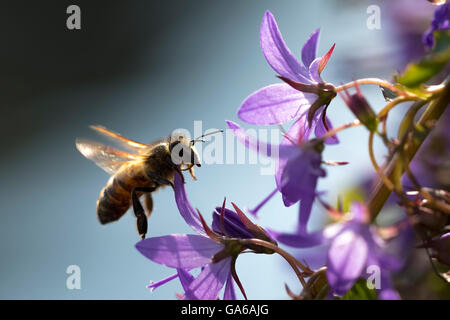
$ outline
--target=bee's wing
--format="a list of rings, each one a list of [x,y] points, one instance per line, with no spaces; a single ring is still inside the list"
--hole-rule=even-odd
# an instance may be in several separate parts
[[[119,145],[124,147],[132,151],[139,153],[144,153],[149,147],[149,145],[145,144],[126,138],[121,135],[106,128],[102,126],[96,125],[91,125],[90,128],[103,135],[109,138]]]
[[[91,160],[95,163],[101,168],[108,173],[112,175],[124,164],[128,162],[133,161],[144,160],[145,156],[130,153],[119,150],[100,143],[82,139],[76,139],[76,145],[77,149],[87,158]]]

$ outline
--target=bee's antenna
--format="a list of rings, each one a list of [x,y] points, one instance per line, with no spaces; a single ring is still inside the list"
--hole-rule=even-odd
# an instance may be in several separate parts
[[[196,142],[205,142],[202,138],[206,137],[207,136],[215,134],[224,132],[224,130],[222,129],[218,129],[220,130],[216,130],[206,134],[202,134],[202,135],[190,141],[190,142],[193,146],[195,143]]]

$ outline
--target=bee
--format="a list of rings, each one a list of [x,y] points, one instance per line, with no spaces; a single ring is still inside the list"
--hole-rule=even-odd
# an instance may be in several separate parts
[[[101,191],[97,203],[96,211],[98,219],[101,224],[106,224],[120,219],[132,205],[136,220],[137,231],[141,238],[145,239],[148,226],[147,220],[153,209],[153,202],[151,193],[165,186],[170,186],[174,188],[173,180],[175,172],[179,173],[184,184],[184,178],[182,171],[189,171],[194,180],[197,180],[194,173],[194,166],[201,166],[198,154],[194,146],[195,142],[202,141],[203,137],[217,132],[221,130],[204,135],[190,141],[183,135],[172,135],[165,139],[159,140],[149,144],[145,144],[131,140],[101,126],[90,126],[93,130],[111,139],[117,144],[132,152],[127,152],[99,143],[83,139],[76,139],[76,147],[81,154],[95,163],[112,176]],[[146,209],[145,211],[140,201],[140,197],[144,197]]]

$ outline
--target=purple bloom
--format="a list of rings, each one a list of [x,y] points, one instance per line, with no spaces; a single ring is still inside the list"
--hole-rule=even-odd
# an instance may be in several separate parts
[[[177,173],[174,180],[176,202],[179,210],[185,220],[199,235],[193,235],[177,234],[159,237],[148,238],[137,243],[136,248],[146,257],[155,262],[177,270],[177,274],[171,276],[156,283],[151,283],[148,287],[153,289],[178,277],[185,291],[184,299],[193,300],[199,299],[204,300],[217,299],[221,289],[225,285],[224,299],[235,299],[233,282],[236,281],[240,288],[242,288],[234,269],[234,264],[239,253],[248,248],[256,252],[267,252],[264,248],[245,246],[241,245],[237,239],[243,239],[256,238],[275,243],[264,230],[251,222],[237,206],[233,204],[236,212],[225,208],[225,201],[221,208],[217,208],[213,216],[213,231],[208,227],[200,215],[192,208],[187,197],[183,182]],[[203,268],[197,277],[192,276],[189,271],[196,268]]]
[[[380,299],[398,299],[399,297],[392,288],[389,271],[398,270],[401,266],[401,262],[397,259],[387,254],[383,250],[383,241],[374,228],[368,222],[368,214],[365,207],[361,204],[355,203],[352,208],[351,213],[351,220],[331,227],[326,229],[324,235],[330,244],[327,260],[327,276],[328,282],[333,292],[339,295],[342,295],[351,288],[356,280],[360,277],[364,278],[370,275],[369,272],[371,265],[379,269],[381,281],[379,290],[379,295]]]
[[[422,40],[425,46],[431,49],[434,45],[434,31],[445,30],[450,29],[450,3],[446,3],[439,6],[435,11],[433,19],[430,27],[424,34]]]
[[[323,57],[316,58],[319,29],[313,32],[302,48],[302,60],[303,64],[299,62],[286,45],[279,30],[274,17],[271,12],[267,11],[262,22],[260,34],[260,42],[263,53],[268,63],[286,83],[274,84],[263,88],[255,92],[246,99],[238,110],[238,117],[244,122],[261,125],[280,124],[295,120],[295,124],[300,130],[299,135],[306,140],[314,129],[316,136],[322,135],[332,127],[325,114],[326,106],[336,94],[324,98],[319,88],[323,83],[320,74],[327,62],[334,47]],[[333,144],[338,142],[336,137],[327,138],[327,143]]]
[[[292,137],[298,137],[301,130],[301,125],[298,121],[292,126],[283,139],[280,145],[275,146],[264,143],[249,135],[244,129],[234,122],[227,121],[228,126],[241,143],[243,143],[246,147],[258,152],[265,156],[273,157],[277,159],[275,178],[277,190],[281,193],[285,206],[291,206],[300,201],[301,205],[299,220],[299,230],[306,230],[306,225],[309,218],[316,192],[317,181],[319,177],[324,177],[326,173],[321,167],[321,155],[322,143],[315,141],[311,141],[300,145],[296,144]],[[269,200],[265,198],[265,203]]]
[[[293,247],[304,248],[322,244],[328,244],[327,263],[327,277],[330,288],[330,293],[340,295],[344,295],[353,285],[358,278],[368,278],[371,274],[371,268],[375,267],[379,270],[380,281],[379,294],[379,299],[397,299],[400,298],[393,288],[390,279],[390,271],[397,271],[403,264],[401,260],[386,253],[385,243],[378,234],[374,226],[370,225],[368,212],[362,204],[358,203],[354,203],[346,221],[337,223],[327,226],[324,230],[308,234],[304,233],[292,234],[278,234],[276,237],[277,240]]]

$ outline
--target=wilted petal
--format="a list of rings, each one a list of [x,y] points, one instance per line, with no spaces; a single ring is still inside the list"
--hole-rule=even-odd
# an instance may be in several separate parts
[[[142,240],[136,244],[136,248],[146,257],[154,262],[174,268],[179,268],[190,269],[203,266],[209,263],[214,255],[215,254],[223,249],[223,245],[217,243],[206,237],[197,235],[168,235],[170,236],[155,237]]]
[[[351,288],[356,279],[360,276],[366,263],[369,248],[364,237],[359,234],[357,228],[345,228],[347,229],[334,238],[328,252],[327,275],[328,282],[334,293],[341,295]]]
[[[217,299],[219,291],[220,291],[228,277],[230,273],[231,258],[230,257],[220,261],[220,262],[208,264],[194,280],[189,287],[185,292],[185,300],[213,300]]]
[[[310,65],[316,57],[317,53],[317,47],[320,31],[320,29],[318,29],[313,32],[309,38],[305,43],[302,48],[302,61],[304,65],[304,66],[309,67]]]
[[[234,281],[232,277],[231,273],[230,273],[226,282],[224,293],[223,300],[237,300],[234,285]]]
[[[243,121],[250,124],[265,125],[280,124],[291,121],[301,113],[300,110],[307,108],[316,100],[317,96],[315,94],[299,92],[284,82],[267,86],[253,93],[248,97],[244,101],[238,110],[238,117]]]
[[[200,219],[198,213],[192,207],[187,197],[186,191],[183,183],[179,174],[175,173],[174,178],[175,194],[175,198],[178,209],[181,215],[188,225],[196,232],[201,235],[206,235]]]
[[[286,45],[279,30],[277,23],[273,15],[269,10],[264,15],[260,31],[260,42],[263,53],[268,63],[279,75],[305,83],[311,83],[307,77],[307,72],[305,67],[301,65]]]

